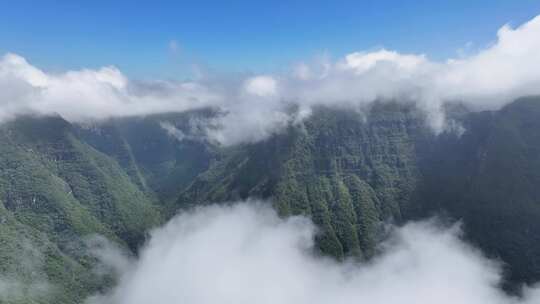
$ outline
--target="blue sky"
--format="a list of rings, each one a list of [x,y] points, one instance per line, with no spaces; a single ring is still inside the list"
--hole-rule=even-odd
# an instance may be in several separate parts
[[[25,57],[33,64],[48,71],[62,71],[67,69],[92,68],[107,65],[114,65],[133,78],[182,78],[189,74],[190,65],[195,64],[220,71],[249,72],[273,72],[293,64],[325,53],[335,58],[354,51],[371,50],[383,47],[407,53],[423,53],[432,59],[439,60],[457,56],[457,51],[472,41],[471,49],[481,48],[495,40],[496,30],[506,23],[517,26],[540,13],[540,1],[525,0],[431,1],[295,1],[171,1],[17,1],[0,1],[0,53],[13,52]],[[177,44],[177,51],[171,50],[171,44]]]

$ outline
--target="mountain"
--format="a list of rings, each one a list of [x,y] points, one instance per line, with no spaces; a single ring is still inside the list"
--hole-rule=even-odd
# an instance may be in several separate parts
[[[376,104],[366,116],[356,112],[318,108],[311,118],[300,127],[293,127],[284,134],[277,135],[267,141],[228,150],[191,184],[177,201],[177,208],[219,201],[231,201],[253,197],[272,198],[275,207],[282,216],[302,214],[308,215],[323,229],[319,239],[320,250],[339,258],[349,255],[369,257],[373,254],[378,227],[383,220],[393,218],[400,220],[402,207],[407,205],[419,176],[415,149],[416,143],[426,131],[421,114],[412,107],[395,104]]]
[[[498,111],[470,112],[459,106],[448,108],[447,113],[454,123],[454,128],[437,135],[426,126],[426,116],[410,105],[383,103],[375,104],[365,113],[320,108],[300,127],[293,127],[287,132],[260,143],[232,148],[225,152],[182,193],[173,209],[219,201],[232,201],[249,197],[270,198],[281,215],[302,214],[310,216],[322,230],[317,240],[321,252],[340,258],[351,255],[367,259],[375,253],[377,240],[385,235],[382,223],[391,222],[399,224],[411,220],[437,216],[449,222],[461,221],[467,238],[494,258],[504,262],[509,287],[516,282],[532,283],[540,279],[540,190],[538,186],[540,179],[540,97],[531,97],[518,100]]]
[[[412,104],[380,102],[361,112],[324,107],[316,108],[307,120],[260,142],[223,148],[204,139],[199,123],[217,114],[210,110],[114,119],[96,124],[74,125],[59,117],[22,117],[0,125],[0,291],[3,281],[21,282],[25,289],[24,296],[12,296],[8,303],[78,303],[88,295],[106,288],[113,278],[95,271],[95,259],[89,254],[88,239],[95,234],[101,234],[136,254],[149,229],[164,222],[180,210],[213,203],[223,203],[254,197],[269,199],[281,217],[300,214],[310,216],[320,229],[316,240],[320,253],[341,259],[352,256],[360,260],[369,259],[376,254],[378,241],[385,236],[385,223],[399,224],[436,215],[448,221],[461,221],[467,238],[493,257],[505,262],[509,283],[540,281],[540,190],[537,186],[540,181],[540,97],[531,97],[518,100],[498,111],[473,112],[458,106],[446,109],[456,128],[436,135],[427,125],[427,116]],[[49,297],[34,297],[32,290],[42,288],[39,282],[49,282]]]

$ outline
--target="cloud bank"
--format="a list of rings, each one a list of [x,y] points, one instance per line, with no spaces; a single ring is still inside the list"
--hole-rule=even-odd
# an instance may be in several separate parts
[[[150,241],[142,251],[138,260],[120,263],[124,269],[117,287],[108,294],[95,296],[87,300],[88,304],[159,303],[175,304],[254,303],[308,304],[347,303],[424,304],[432,303],[449,304],[531,304],[540,302],[540,289],[526,289],[523,298],[508,296],[497,288],[501,276],[498,264],[483,257],[479,251],[461,241],[459,227],[442,228],[433,222],[412,223],[394,231],[391,238],[381,246],[382,254],[371,262],[366,264],[342,263],[313,255],[313,237],[316,229],[308,219],[301,217],[282,219],[268,206],[261,203],[249,202],[226,207],[212,206],[179,215],[163,227],[152,232]]]
[[[81,70],[62,73],[47,73],[28,63],[23,57],[9,53],[0,59],[0,122],[23,114],[31,113],[44,114],[58,113],[70,121],[77,122],[115,117],[191,110],[209,107],[219,109],[223,114],[211,123],[219,128],[208,128],[208,136],[224,145],[257,141],[278,132],[291,123],[305,119],[315,105],[361,107],[376,100],[416,102],[420,109],[428,113],[429,123],[435,131],[444,130],[446,123],[442,107],[444,103],[461,102],[474,110],[497,109],[518,97],[540,94],[540,15],[515,29],[505,24],[498,32],[496,40],[492,45],[469,56],[440,62],[431,61],[423,54],[405,54],[385,49],[369,52],[355,52],[336,60],[319,60],[309,63],[299,63],[287,72],[272,75],[222,76],[200,74],[194,81],[178,82],[159,81],[149,82],[131,81],[115,67],[106,67],[95,70]]]

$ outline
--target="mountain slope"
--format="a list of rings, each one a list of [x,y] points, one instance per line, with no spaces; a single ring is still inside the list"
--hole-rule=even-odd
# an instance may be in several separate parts
[[[147,195],[137,187],[115,161],[76,138],[71,125],[59,117],[43,118],[26,117],[2,126],[0,132],[0,184],[1,219],[0,248],[2,275],[13,281],[28,281],[35,272],[47,277],[53,287],[51,297],[58,303],[71,303],[79,301],[81,297],[98,287],[96,275],[91,272],[91,261],[85,252],[84,237],[99,233],[135,249],[143,240],[145,231],[160,222],[160,215],[157,208]],[[36,265],[27,269],[19,269],[32,262],[19,260],[30,251]]]

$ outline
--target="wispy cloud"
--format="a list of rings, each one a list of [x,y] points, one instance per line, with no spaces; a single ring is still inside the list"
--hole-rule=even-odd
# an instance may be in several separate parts
[[[172,54],[176,54],[180,52],[180,47],[179,43],[175,40],[170,40],[168,46],[169,50]]]
[[[54,286],[50,283],[48,278],[44,271],[45,258],[40,250],[34,247],[28,239],[21,239],[19,245],[21,246],[20,250],[20,254],[15,258],[18,266],[18,271],[11,271],[0,273],[0,303],[15,303],[40,300],[48,300],[54,291]]]

